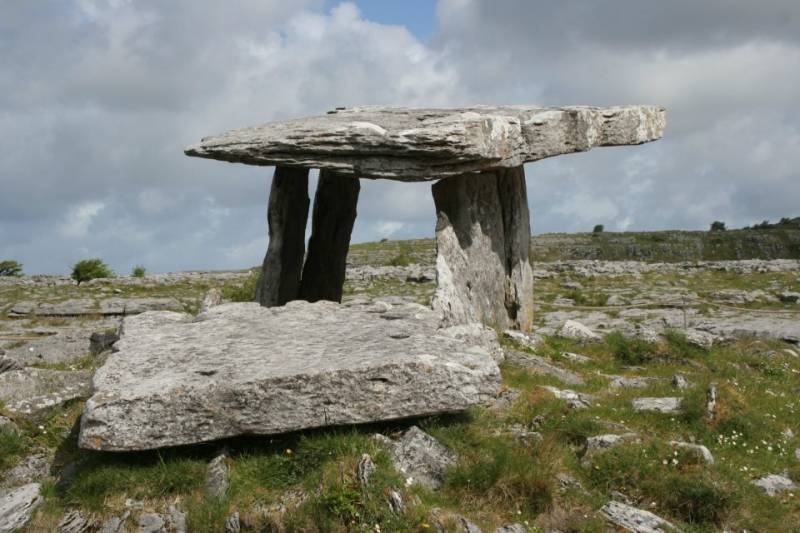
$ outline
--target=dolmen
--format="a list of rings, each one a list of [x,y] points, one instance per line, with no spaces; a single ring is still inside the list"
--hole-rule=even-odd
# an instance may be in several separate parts
[[[149,449],[201,442],[248,434],[267,435],[320,427],[381,421],[458,411],[489,401],[500,387],[500,372],[484,336],[463,335],[472,328],[531,330],[533,321],[533,277],[529,253],[530,229],[524,163],[599,146],[636,145],[661,138],[665,125],[665,109],[656,106],[588,107],[482,106],[456,109],[417,109],[386,107],[339,108],[321,116],[275,122],[207,138],[185,150],[187,155],[264,166],[275,166],[268,205],[269,242],[254,303],[221,304],[194,315],[157,310],[126,318],[115,351],[93,377],[93,391],[82,416],[79,443],[82,448],[116,451]],[[437,286],[431,306],[378,302],[341,302],[350,237],[355,219],[361,179],[431,181],[436,212]],[[311,219],[311,236],[306,250],[305,239],[309,211],[308,176],[312,167],[320,170]]]

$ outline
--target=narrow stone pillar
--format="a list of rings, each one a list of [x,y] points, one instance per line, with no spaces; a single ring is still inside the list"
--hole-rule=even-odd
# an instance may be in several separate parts
[[[359,178],[321,169],[314,203],[311,236],[309,242],[307,258],[303,269],[300,293],[300,299],[312,302],[320,300],[341,301],[345,278],[346,260],[352,231],[357,212],[357,202],[360,190]]]
[[[308,168],[276,166],[270,191],[268,209],[269,242],[260,277],[256,290],[256,300],[264,307],[280,306],[291,300],[297,299],[299,295],[305,248],[305,230],[307,222],[309,206],[308,185]]]
[[[533,319],[533,274],[530,262],[530,227],[524,171],[521,167],[468,174],[443,179],[433,185],[432,190],[437,213],[436,241],[437,249],[437,288],[431,305],[442,313],[446,324],[451,325],[473,322],[480,322],[501,328],[516,328],[530,332]]]

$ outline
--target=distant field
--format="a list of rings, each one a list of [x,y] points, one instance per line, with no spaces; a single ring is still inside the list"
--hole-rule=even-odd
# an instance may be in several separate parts
[[[765,230],[691,231],[628,232],[581,233],[573,234],[545,234],[533,236],[531,240],[531,250],[534,261],[574,260],[579,259],[628,260],[667,262],[702,260],[769,259],[800,259],[800,229],[769,229]],[[353,265],[388,265],[393,263],[402,263],[406,260],[420,264],[431,264],[435,261],[434,239],[418,239],[405,241],[390,241],[356,244],[351,246],[348,262]]]

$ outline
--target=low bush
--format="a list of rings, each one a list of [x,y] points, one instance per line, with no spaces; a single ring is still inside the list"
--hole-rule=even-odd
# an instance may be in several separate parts
[[[12,260],[4,260],[0,262],[0,276],[22,276],[22,264],[16,261]]]
[[[132,277],[141,278],[145,277],[146,273],[146,271],[145,267],[141,265],[136,265],[132,270]]]
[[[71,277],[79,283],[87,281],[94,279],[115,277],[113,271],[99,258],[80,260],[73,267]]]
[[[628,337],[619,332],[615,331],[605,336],[605,341],[615,358],[620,362],[627,365],[637,365],[645,363],[653,359],[656,354],[656,347],[652,344],[641,339]]]

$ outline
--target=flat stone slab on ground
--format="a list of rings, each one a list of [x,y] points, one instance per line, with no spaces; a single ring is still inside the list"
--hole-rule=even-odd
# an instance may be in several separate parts
[[[398,439],[391,442],[389,451],[396,469],[404,475],[407,484],[418,484],[431,489],[436,489],[440,487],[446,470],[455,465],[457,458],[456,454],[416,426],[412,426]]]
[[[101,450],[140,450],[208,441],[245,434],[276,434],[309,428],[370,422],[457,411],[492,400],[500,385],[499,369],[486,350],[438,333],[439,315],[417,304],[404,304],[373,312],[324,301],[313,303],[294,301],[282,307],[264,308],[255,303],[220,304],[197,317],[172,312],[154,312],[126,318],[117,350],[94,375],[94,395],[87,402],[81,422],[80,447]]]
[[[637,398],[632,401],[633,408],[637,411],[650,411],[664,413],[675,413],[679,411],[681,404],[681,398],[677,397],[646,397],[642,398]]]
[[[675,531],[679,531],[675,526],[651,512],[633,507],[620,502],[616,502],[612,501],[603,506],[600,511],[608,520],[627,531],[635,533],[663,533]]]
[[[24,369],[6,372],[0,375],[0,400],[11,413],[26,415],[33,415],[51,407],[57,406],[74,399],[89,396],[91,392],[91,371],[62,371],[33,368],[29,367]]]
[[[73,299],[55,303],[26,301],[17,303],[7,314],[11,317],[36,316],[47,316],[54,317],[91,315],[108,316],[128,315],[141,313],[146,311],[163,310],[179,311],[183,309],[182,305],[177,299],[169,297],[126,298],[113,297],[104,299],[83,298],[79,299]]]

